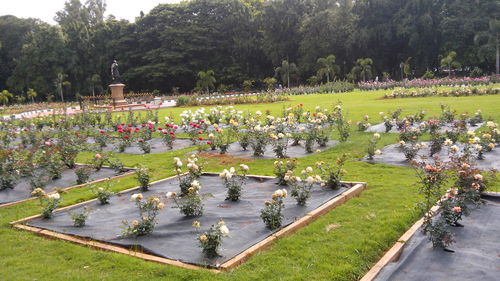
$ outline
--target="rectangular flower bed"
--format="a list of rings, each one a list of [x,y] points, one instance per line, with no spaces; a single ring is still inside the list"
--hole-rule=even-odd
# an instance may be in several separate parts
[[[172,149],[168,148],[163,142],[162,138],[153,138],[147,142],[150,146],[150,153],[152,154],[161,153],[169,151],[174,151],[182,149],[193,146],[192,141],[188,139],[177,139],[174,141]],[[134,141],[130,146],[125,148],[125,150],[121,153],[134,154],[144,154],[144,152],[139,145],[137,141]],[[107,146],[102,148],[103,151],[108,152],[119,152],[118,143],[117,138],[112,138]],[[87,141],[91,144],[95,144],[95,140],[91,138]]]
[[[388,280],[498,280],[498,256],[500,249],[498,242],[498,233],[500,233],[500,198],[498,194],[484,196],[485,203],[462,220],[464,227],[458,227],[454,228],[456,244],[450,248],[456,252],[448,252],[438,248],[433,250],[432,243],[428,241],[428,237],[422,234],[421,229],[423,219],[417,221],[373,267],[360,281]]]
[[[149,191],[142,192],[144,197],[158,196],[168,204],[158,215],[158,222],[153,233],[145,236],[122,238],[122,222],[136,219],[139,213],[134,203],[130,201],[131,195],[140,191],[138,187],[124,191],[112,197],[109,204],[100,205],[96,199],[57,210],[52,219],[43,219],[39,216],[35,216],[11,223],[17,228],[28,230],[47,236],[54,237],[102,249],[136,256],[147,260],[190,268],[210,268],[215,271],[228,270],[240,264],[254,253],[265,248],[276,239],[284,235],[292,233],[339,205],[360,193],[366,187],[366,183],[343,182],[342,187],[336,190],[318,187],[312,190],[311,197],[305,206],[298,206],[293,198],[288,197],[284,199],[285,206],[282,227],[273,231],[267,228],[260,218],[260,211],[273,192],[282,187],[277,184],[277,178],[261,176],[248,176],[240,201],[225,201],[226,190],[217,174],[204,173],[199,179],[204,206],[204,216],[188,217],[181,214],[178,209],[172,208],[175,204],[164,195],[168,192],[179,191],[178,179],[173,177],[152,183]],[[230,230],[230,236],[223,239],[218,256],[208,257],[204,255],[198,245],[197,238],[212,225],[222,219]],[[74,227],[70,215],[67,211],[77,212],[86,207],[92,210],[85,227]],[[202,227],[198,230],[192,227],[194,221],[200,222]]]
[[[44,189],[48,192],[52,192],[56,188],[67,190],[74,188],[81,187],[100,182],[109,179],[116,179],[128,176],[136,172],[135,170],[127,167],[123,173],[118,173],[113,169],[109,167],[103,167],[98,171],[93,171],[90,175],[89,182],[82,184],[77,184],[77,177],[75,173],[75,169],[83,165],[78,165],[73,169],[65,169],[62,173],[59,179],[49,181]],[[35,197],[31,197],[31,190],[29,180],[25,178],[21,178],[14,187],[13,189],[8,188],[0,191],[0,208],[30,200],[36,199]]]

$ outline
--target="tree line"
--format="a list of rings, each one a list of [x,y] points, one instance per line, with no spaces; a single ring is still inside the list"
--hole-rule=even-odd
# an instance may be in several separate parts
[[[51,25],[36,19],[26,19],[8,16],[0,16],[0,90],[9,90],[18,100],[73,99],[78,95],[102,94],[111,80],[109,67],[114,58],[118,60],[123,79],[129,91],[159,91],[163,93],[184,92],[194,90],[225,90],[267,86],[277,83],[287,86],[325,83],[340,79],[355,81],[378,79],[397,79],[436,75],[469,74],[479,75],[497,72],[500,25],[499,1],[495,0],[233,0],[193,0],[175,4],[160,4],[147,14],[139,11],[135,23],[119,20],[112,16],[105,17],[106,3],[102,0],[69,0],[55,16],[56,25]]]

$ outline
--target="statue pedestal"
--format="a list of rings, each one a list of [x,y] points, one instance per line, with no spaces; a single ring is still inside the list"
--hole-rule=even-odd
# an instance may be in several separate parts
[[[111,96],[114,102],[114,106],[118,106],[127,105],[128,103],[124,98],[123,92],[123,88],[126,86],[123,84],[111,84],[109,86],[111,90]]]

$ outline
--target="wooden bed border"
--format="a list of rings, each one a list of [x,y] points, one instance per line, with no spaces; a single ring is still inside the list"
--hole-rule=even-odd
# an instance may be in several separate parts
[[[253,255],[267,248],[277,239],[294,233],[301,228],[306,226],[331,210],[341,205],[350,199],[357,196],[368,187],[366,182],[341,182],[351,186],[351,188],[312,211],[306,214],[301,218],[252,246],[221,265],[216,269],[199,266],[136,251],[123,247],[70,235],[25,225],[25,223],[43,217],[40,214],[14,221],[10,223],[12,227],[21,230],[30,231],[42,236],[54,239],[59,239],[70,242],[87,246],[91,248],[134,256],[149,261],[176,266],[187,269],[207,270],[214,273],[218,273],[231,270],[241,264]],[[87,201],[57,209],[55,213],[62,212],[72,208],[92,202],[98,199],[93,199]],[[118,195],[135,190],[140,190],[139,186],[116,193]],[[152,182],[154,184],[166,181],[178,176],[172,176],[167,178]],[[270,176],[248,175],[252,177],[267,178],[275,178]],[[206,175],[219,175],[215,173],[202,173]]]
[[[95,184],[109,180],[115,180],[130,176],[131,175],[135,174],[137,169],[136,168],[125,167],[123,168],[129,170],[129,171],[119,175],[113,177],[109,177],[96,180],[82,184],[70,186],[70,187],[61,188],[61,190],[66,191],[76,188],[80,188],[94,184]],[[3,204],[0,204],[0,208],[2,208],[34,200],[39,199],[36,197],[31,197],[29,198],[24,199],[17,201],[11,202]],[[88,166],[88,164],[74,163],[77,165],[84,165]],[[49,192],[46,194],[51,194],[55,192],[56,191],[51,191],[53,192]],[[106,166],[102,166],[105,168],[110,168],[112,167]]]

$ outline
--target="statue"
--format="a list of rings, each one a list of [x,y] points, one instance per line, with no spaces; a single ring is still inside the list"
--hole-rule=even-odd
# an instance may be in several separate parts
[[[114,60],[111,66],[111,69],[112,83],[120,83],[120,75],[118,69],[118,64],[116,60]]]

